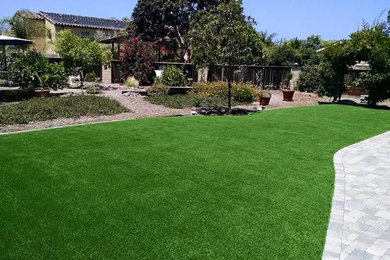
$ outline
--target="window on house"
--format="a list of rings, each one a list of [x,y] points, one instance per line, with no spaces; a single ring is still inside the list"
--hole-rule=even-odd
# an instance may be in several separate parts
[[[81,32],[81,36],[82,38],[86,38],[90,37],[90,32]]]

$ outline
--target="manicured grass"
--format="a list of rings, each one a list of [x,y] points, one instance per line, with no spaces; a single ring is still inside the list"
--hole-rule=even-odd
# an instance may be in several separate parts
[[[46,259],[90,258],[95,259],[181,259],[186,258],[207,259],[289,259],[320,259],[324,245],[333,192],[334,178],[333,155],[341,148],[378,134],[390,130],[390,112],[343,106],[322,106],[268,111],[247,117],[212,117],[164,118],[119,122],[0,136],[0,255],[5,258]]]
[[[25,124],[30,122],[50,120],[60,118],[78,118],[84,116],[91,116],[91,117],[103,115],[112,115],[124,112],[128,112],[128,110],[122,106],[117,101],[105,97],[88,95],[76,95],[74,96],[42,98],[35,98],[25,101],[19,103],[11,104],[4,106],[0,106],[0,125],[19,124]]]

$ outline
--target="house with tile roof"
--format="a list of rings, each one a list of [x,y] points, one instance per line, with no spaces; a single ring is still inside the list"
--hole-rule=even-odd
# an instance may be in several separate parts
[[[46,33],[42,36],[34,39],[34,44],[33,46],[37,51],[50,57],[59,57],[55,52],[53,43],[56,41],[57,33],[62,30],[68,29],[78,36],[83,37],[92,37],[99,31],[100,31],[108,35],[116,35],[120,31],[126,29],[128,22],[120,20],[74,15],[40,11],[32,16],[30,21],[33,25],[42,27],[46,29]]]

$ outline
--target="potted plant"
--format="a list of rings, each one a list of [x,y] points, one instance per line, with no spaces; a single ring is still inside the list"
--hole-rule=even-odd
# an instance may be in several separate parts
[[[35,89],[34,91],[36,96],[39,97],[46,97],[50,96],[50,89],[46,88],[42,88],[40,89]]]
[[[259,98],[259,102],[261,106],[265,106],[269,105],[270,101],[272,95],[271,94],[268,90],[261,90],[260,93]]]
[[[292,73],[288,73],[285,78],[285,81],[288,83],[284,86],[286,86],[286,88],[282,90],[283,94],[283,101],[293,101],[293,97],[295,92],[295,90],[291,90],[290,87],[290,82],[293,76],[293,74]]]
[[[50,89],[46,87],[45,86],[44,82],[46,77],[45,75],[42,75],[42,78],[37,71],[35,71],[31,73],[32,83],[32,87],[34,90],[36,98],[37,97],[45,97],[49,96],[50,92]]]

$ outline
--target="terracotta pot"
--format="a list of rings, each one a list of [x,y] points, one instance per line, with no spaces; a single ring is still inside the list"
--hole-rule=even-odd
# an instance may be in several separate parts
[[[38,89],[34,90],[36,96],[39,97],[48,97],[50,94],[50,90],[48,89]]]
[[[293,97],[295,92],[294,90],[282,90],[283,94],[283,101],[293,101]]]
[[[267,97],[261,96],[260,95],[259,102],[261,106],[265,106],[269,105],[271,97]]]

